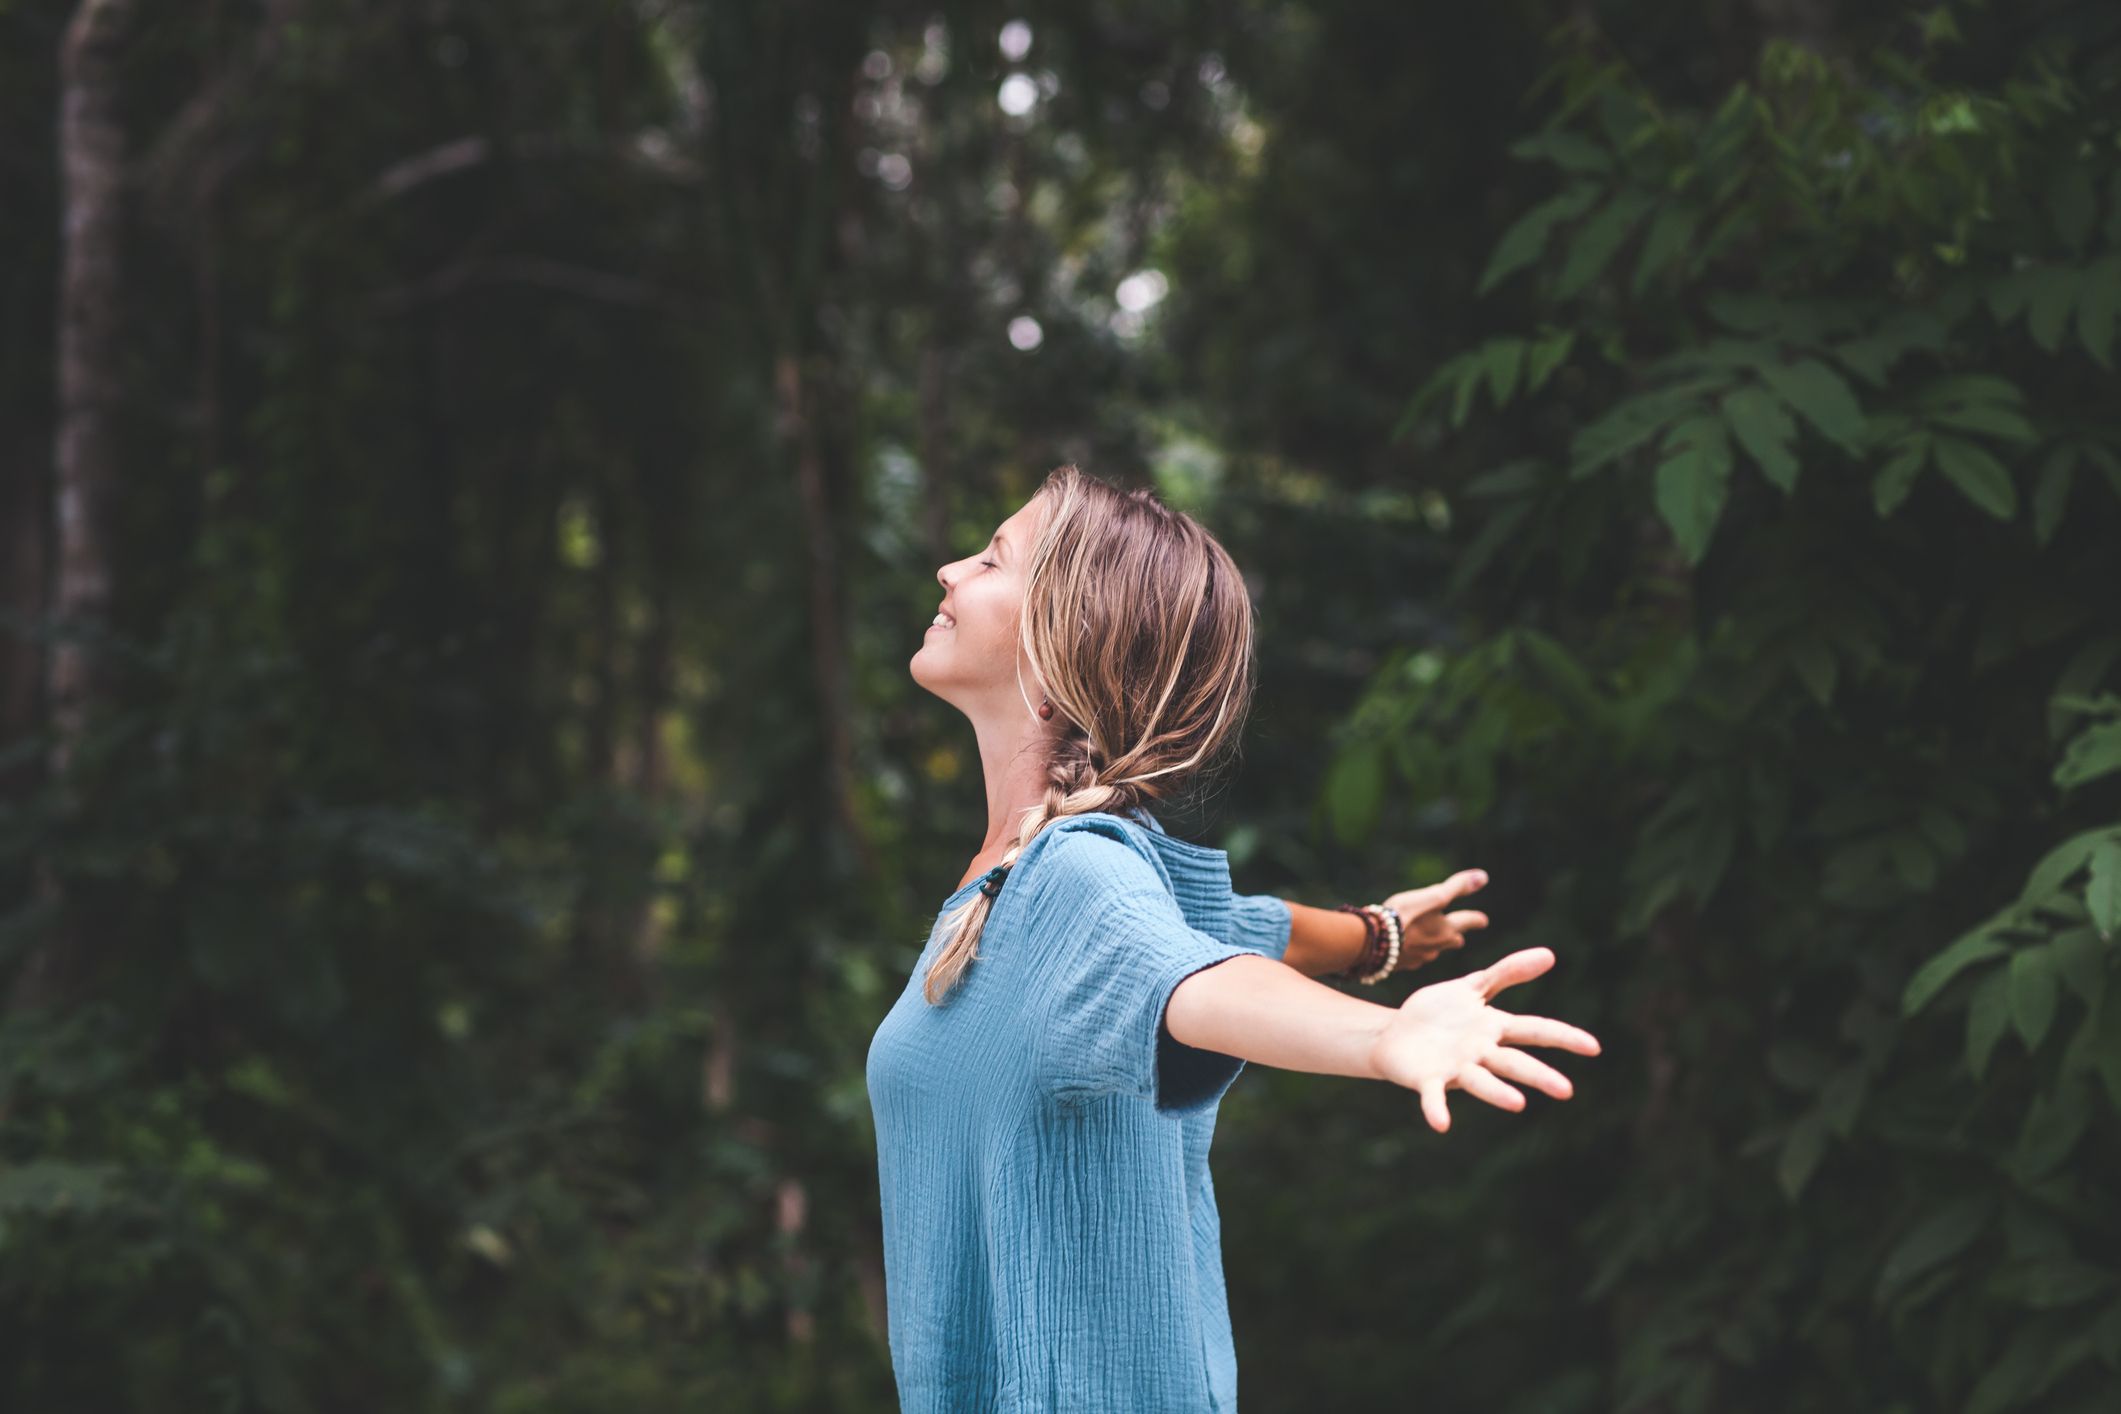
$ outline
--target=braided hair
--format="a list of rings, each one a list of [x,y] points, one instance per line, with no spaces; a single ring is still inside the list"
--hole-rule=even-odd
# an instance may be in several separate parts
[[[1242,576],[1224,548],[1193,518],[1164,504],[1150,488],[1123,490],[1070,465],[1051,472],[1034,495],[1046,501],[1047,514],[1029,559],[1019,632],[1022,659],[1030,662],[1063,724],[1042,738],[1046,787],[1040,802],[1024,810],[1014,843],[976,891],[947,918],[948,937],[924,978],[924,997],[939,1004],[975,959],[983,927],[1017,858],[1041,831],[1056,821],[1091,812],[1125,814],[1172,797],[1234,752],[1256,683],[1253,608]]]

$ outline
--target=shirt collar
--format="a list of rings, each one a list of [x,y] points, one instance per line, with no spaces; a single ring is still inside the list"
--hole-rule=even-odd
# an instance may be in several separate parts
[[[1161,862],[1187,924],[1218,939],[1228,936],[1232,910],[1232,883],[1226,851],[1185,841],[1169,834],[1149,811],[1139,808],[1119,818],[1135,827],[1133,833],[1150,848]]]

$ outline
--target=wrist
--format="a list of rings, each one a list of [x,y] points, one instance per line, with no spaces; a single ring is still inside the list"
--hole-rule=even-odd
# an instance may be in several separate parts
[[[1367,936],[1356,960],[1342,973],[1363,985],[1376,985],[1397,970],[1402,948],[1404,923],[1396,909],[1386,904],[1344,904],[1337,905],[1337,911],[1351,914],[1363,920]]]
[[[1365,1078],[1384,1080],[1389,1078],[1382,1063],[1381,1054],[1383,1043],[1398,1013],[1395,1008],[1373,1003],[1371,1005],[1377,1014],[1370,1018],[1365,1038],[1364,1053],[1366,1064]]]

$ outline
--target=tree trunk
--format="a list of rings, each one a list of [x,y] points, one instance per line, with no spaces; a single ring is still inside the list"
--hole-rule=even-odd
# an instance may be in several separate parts
[[[785,353],[775,361],[775,378],[781,434],[792,455],[804,514],[811,627],[813,681],[825,738],[827,784],[836,815],[864,871],[875,874],[875,859],[856,805],[856,767],[848,688],[843,659],[847,640],[841,613],[834,515],[814,409],[806,405],[806,382],[799,358]]]
[[[54,463],[57,540],[53,610],[67,629],[100,630],[111,602],[110,516],[117,473],[116,405],[120,391],[118,322],[121,295],[122,191],[125,145],[119,110],[117,64],[130,20],[130,0],[83,0],[63,39],[60,150],[63,220],[57,326],[58,427]],[[53,775],[63,775],[100,682],[95,653],[75,632],[54,644],[48,659],[48,701],[55,733]]]
[[[113,594],[111,521],[118,471],[117,404],[121,393],[119,320],[122,295],[123,193],[126,157],[118,69],[132,21],[131,0],[82,0],[62,39],[59,147],[62,222],[57,310],[57,424],[53,468],[56,537],[52,607],[60,632],[46,658],[45,700],[53,731],[48,771],[62,789],[87,717],[107,683],[95,641],[106,629]],[[78,918],[62,923],[25,964],[9,1001],[16,1007],[48,1005],[87,972]],[[39,891],[48,902],[61,902],[62,890],[47,858],[39,864]]]

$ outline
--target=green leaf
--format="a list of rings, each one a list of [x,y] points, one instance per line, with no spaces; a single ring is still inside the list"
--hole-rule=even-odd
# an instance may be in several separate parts
[[[2063,1163],[2081,1138],[2090,1118],[2089,1096],[2083,1085],[2072,1081],[2055,1092],[2035,1095],[2023,1122],[2012,1159],[2015,1176],[2023,1183],[2035,1183]]]
[[[2058,983],[2053,958],[2046,945],[2021,948],[2013,954],[2008,968],[2011,1019],[2029,1051],[2037,1049],[2052,1024],[2058,999]]]
[[[2060,890],[2066,881],[2085,865],[2096,848],[2112,836],[2113,827],[2097,827],[2079,833],[2051,849],[2035,866],[2021,895],[2021,902],[2027,905],[2038,905]]]
[[[2071,1256],[2057,1254],[2014,1265],[1999,1273],[1990,1283],[1991,1294],[2018,1305],[2038,1310],[2058,1309],[2078,1305],[2113,1288],[2115,1273]]]
[[[2066,747],[2064,756],[2053,773],[2054,782],[2063,789],[2073,789],[2121,768],[2121,720],[2093,724],[2077,734]]]
[[[2084,644],[2071,658],[2058,675],[2052,688],[2048,711],[2047,729],[2050,739],[2059,742],[2068,732],[2078,713],[2064,708],[2059,698],[2091,691],[2121,658],[2121,633],[2096,636]]]
[[[1963,1414],[2010,1414],[2028,1409],[2052,1378],[2050,1357],[2055,1338],[2046,1326],[2020,1326],[1999,1358],[1991,1358],[1961,1407]]]
[[[2112,940],[2121,929],[2121,840],[2109,839],[2096,846],[2091,856],[2085,900],[2092,925],[2104,939]]]
[[[2023,390],[2010,380],[1994,374],[1957,374],[1935,379],[1921,390],[1917,402],[1926,409],[1936,409],[1965,404],[1991,404],[2022,410],[2024,399]]]
[[[2106,945],[2094,926],[2068,928],[2056,935],[2049,945],[2054,955],[2057,973],[2071,990],[2089,1007],[2096,1007],[2104,994],[2106,978]]]
[[[1657,470],[1655,497],[1658,509],[1690,563],[1699,564],[1727,499],[1732,454],[1721,418],[1698,415],[1674,426],[1663,441],[1664,457]]]
[[[1389,440],[1396,442],[1415,426],[1429,406],[1445,393],[1463,384],[1465,367],[1471,360],[1471,353],[1461,353],[1442,362],[1422,384],[1408,403],[1388,434]]]
[[[2044,547],[2051,541],[2066,508],[2072,473],[2077,457],[2074,447],[2065,445],[2056,449],[2046,460],[2038,476],[2032,500],[2033,520],[2036,542]]]
[[[1526,393],[1536,392],[1566,359],[1573,346],[1575,335],[1573,331],[1561,331],[1533,343],[1527,357],[1526,380]]]
[[[1973,1194],[1956,1199],[1924,1215],[1894,1246],[1882,1265],[1876,1289],[1880,1299],[1902,1288],[1917,1277],[1960,1254],[1976,1240],[1992,1221],[1994,1201],[1984,1194]]]
[[[1958,438],[1940,437],[1935,440],[1935,454],[1939,469],[1978,507],[2001,520],[2010,520],[2015,513],[2017,502],[2016,491],[2008,471],[1991,455],[1976,444]]]
[[[2088,268],[2077,305],[2077,325],[2080,339],[2089,355],[2103,368],[2112,369],[2117,307],[2121,307],[2121,255],[2110,255]]]
[[[1861,1065],[1852,1065],[1836,1074],[1823,1088],[1818,1105],[1819,1114],[1832,1132],[1845,1138],[1850,1135],[1868,1087],[1868,1075]]]
[[[1537,505],[1532,499],[1521,499],[1502,506],[1489,517],[1470,543],[1457,555],[1446,588],[1448,597],[1456,599],[1474,581],[1493,558],[1512,543]]]
[[[2036,344],[2045,351],[2052,353],[2059,350],[2080,286],[2080,277],[2074,269],[2051,266],[2025,271],[2029,293],[2027,309],[2027,328]]]
[[[1690,245],[1700,219],[1700,212],[1691,206],[1666,205],[1659,209],[1645,236],[1630,287],[1632,293],[1639,295],[1657,275]]]
[[[1741,447],[1758,464],[1764,476],[1786,494],[1792,493],[1800,466],[1789,445],[1796,435],[1796,425],[1782,403],[1761,387],[1747,385],[1725,396],[1721,404],[1723,414]]]
[[[1910,438],[1900,444],[1900,449],[1879,471],[1873,481],[1874,506],[1881,519],[1891,515],[1907,498],[1923,466],[1928,463],[1932,441],[1926,434]]]
[[[1776,1177],[1781,1190],[1790,1201],[1796,1201],[1823,1157],[1827,1140],[1825,1125],[1817,1113],[1807,1113],[1796,1121],[1785,1140],[1778,1158]]]
[[[1698,410],[1699,395],[1708,389],[1721,386],[1724,380],[1712,377],[1646,393],[1620,403],[1579,431],[1571,441],[1570,479],[1581,479],[1649,441],[1675,420]]]
[[[1501,238],[1476,289],[1476,295],[1484,295],[1504,278],[1539,259],[1555,225],[1583,213],[1597,197],[1600,189],[1590,184],[1578,184],[1534,207],[1511,226]]]
[[[2037,434],[2029,422],[2019,413],[2011,409],[1992,405],[1972,404],[1934,414],[1930,419],[1935,424],[1960,430],[1978,432],[2005,440],[2023,443],[2037,441]]]
[[[1449,418],[1452,428],[1462,428],[1470,415],[1483,373],[1483,365],[1477,357],[1468,357],[1458,368]]]
[[[1487,341],[1483,360],[1493,401],[1498,410],[1506,405],[1515,393],[1524,365],[1525,341],[1521,339],[1500,338]]]
[[[1910,1017],[1917,1013],[1955,977],[1969,967],[2005,954],[2009,951],[2007,945],[1992,935],[1985,924],[1962,935],[1922,964],[1910,978],[1903,992],[1900,1007],[1902,1017]]]
[[[1830,705],[1838,674],[1837,664],[1829,644],[1817,638],[1808,638],[1793,643],[1789,654],[1791,665],[1812,695],[1823,706]]]
[[[2079,443],[2082,454],[2100,467],[2117,497],[2121,497],[2121,457],[2117,457],[2105,447],[2094,443]]]
[[[1865,429],[1865,417],[1847,382],[1821,362],[1809,359],[1788,365],[1769,364],[1761,369],[1762,377],[1776,393],[1825,436],[1851,454],[1856,453]]]
[[[1874,386],[1884,387],[1891,367],[1911,351],[1937,352],[1949,344],[1950,331],[1944,320],[1929,310],[1902,310],[1875,330],[1836,348],[1835,355],[1842,364]]]
[[[1571,247],[1554,291],[1556,298],[1567,299],[1578,293],[1601,274],[1651,204],[1650,196],[1636,191],[1622,191],[1586,222]]]
[[[1550,129],[1513,141],[1506,150],[1521,160],[1547,160],[1573,173],[1603,173],[1612,170],[1611,153],[1590,139],[1572,131]]]
[[[2001,1038],[2010,1020],[2008,969],[1999,968],[1990,972],[1975,988],[1968,1006],[1965,1053],[1968,1068],[1976,1080],[1982,1080],[1996,1044]]]

